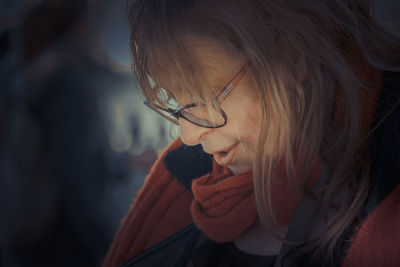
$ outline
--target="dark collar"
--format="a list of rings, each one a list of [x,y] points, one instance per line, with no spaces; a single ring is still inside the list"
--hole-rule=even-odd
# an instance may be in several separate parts
[[[212,171],[212,155],[203,152],[201,145],[193,146],[181,145],[181,146],[167,154],[164,159],[164,163],[169,172],[175,176],[181,184],[182,184],[191,191],[191,184],[193,179],[200,177]]]

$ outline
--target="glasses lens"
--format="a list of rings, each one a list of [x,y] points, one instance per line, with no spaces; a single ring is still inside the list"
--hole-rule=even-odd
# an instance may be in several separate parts
[[[199,106],[195,106],[188,108],[187,108],[181,111],[181,115],[186,119],[189,121],[193,122],[195,124],[206,127],[219,127],[224,125],[226,121],[226,120],[221,111],[213,108],[206,108],[208,107],[201,105],[197,105]]]
[[[210,108],[209,106],[198,104],[186,108],[180,111],[181,116],[187,120],[197,125],[210,128],[214,128],[223,126],[226,122],[226,116],[222,111],[215,108]],[[163,117],[176,124],[179,124],[179,120],[178,120],[173,112],[179,109],[179,105],[173,96],[166,90],[161,88],[159,97],[162,99],[162,103],[156,103],[151,105],[147,103],[144,103],[154,110]]]
[[[152,108],[160,115],[170,121],[176,124],[179,124],[179,120],[169,112],[158,108],[154,108],[154,107]]]

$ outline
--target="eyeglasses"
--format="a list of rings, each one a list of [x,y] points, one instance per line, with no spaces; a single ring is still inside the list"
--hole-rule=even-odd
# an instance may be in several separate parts
[[[149,101],[145,99],[144,104],[152,109],[160,115],[175,124],[179,125],[179,118],[182,118],[198,126],[209,128],[218,128],[227,124],[227,115],[221,108],[208,108],[205,104],[193,103],[182,106],[178,106],[176,100],[172,98],[167,101],[167,106],[163,106],[156,104],[149,103]],[[218,96],[219,103],[223,101],[227,97],[240,81],[244,75],[248,64],[246,64],[240,69],[226,85]],[[161,92],[161,94],[168,94],[165,92]]]

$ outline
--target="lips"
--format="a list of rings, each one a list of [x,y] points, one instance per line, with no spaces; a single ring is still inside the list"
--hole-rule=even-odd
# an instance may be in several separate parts
[[[226,166],[230,164],[233,160],[236,153],[238,143],[235,143],[235,144],[222,150],[220,150],[209,154],[213,154],[214,158],[217,163],[218,164],[222,166]]]

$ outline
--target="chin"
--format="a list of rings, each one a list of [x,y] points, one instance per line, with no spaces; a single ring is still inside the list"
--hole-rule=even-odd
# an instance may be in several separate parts
[[[252,170],[252,168],[248,166],[242,166],[228,165],[228,169],[235,175],[237,175],[243,173],[248,172]]]

